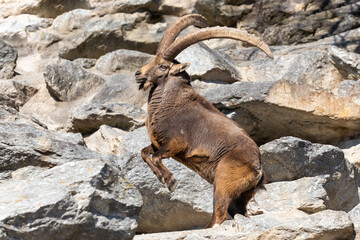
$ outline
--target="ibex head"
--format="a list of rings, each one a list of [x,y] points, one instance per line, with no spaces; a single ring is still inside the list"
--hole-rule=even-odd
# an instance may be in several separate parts
[[[167,29],[160,43],[155,56],[150,63],[149,63],[136,72],[136,81],[140,84],[139,89],[143,89],[145,90],[150,87],[155,86],[166,80],[169,75],[176,75],[184,71],[189,67],[190,63],[179,63],[174,60],[178,54],[191,45],[204,40],[215,38],[229,38],[244,41],[256,46],[263,51],[270,57],[272,58],[272,54],[267,44],[263,42],[260,38],[250,34],[245,31],[233,28],[223,27],[208,27],[207,21],[203,16],[196,14],[190,14],[180,18]],[[191,25],[204,28],[185,35],[175,40],[181,31]]]

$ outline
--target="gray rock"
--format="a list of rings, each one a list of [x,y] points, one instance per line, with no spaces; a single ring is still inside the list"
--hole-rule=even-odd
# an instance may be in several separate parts
[[[128,13],[133,13],[140,10],[146,10],[155,11],[157,10],[159,6],[159,2],[158,1],[146,0],[140,0],[134,1],[130,0],[114,1],[107,1],[91,0],[91,5],[99,15],[103,15],[115,13],[119,12]]]
[[[96,15],[93,11],[84,9],[74,9],[76,10],[69,11],[62,14],[56,17],[53,22],[52,27],[55,30],[60,33],[67,34],[78,29],[82,28],[84,24],[92,18],[96,16]]]
[[[128,134],[118,137],[124,152],[120,157],[119,163],[125,178],[127,179],[138,188],[143,197],[144,204],[138,220],[139,226],[137,231],[143,233],[150,232],[169,231],[198,228],[203,227],[211,220],[212,206],[212,185],[203,180],[199,175],[172,159],[163,161],[167,168],[172,172],[179,183],[176,190],[171,193],[165,186],[161,184],[145,162],[141,158],[140,153],[141,149],[150,144],[147,133],[146,128],[142,127]]]
[[[135,13],[133,14],[121,13],[106,15],[102,17],[94,17],[87,21],[75,34],[71,34],[66,37],[63,42],[63,46],[59,51],[59,55],[63,58],[70,60],[73,60],[77,58],[98,58],[103,55],[121,48],[130,49],[137,49],[141,51],[143,47],[132,41],[128,41],[125,37],[125,32],[129,31],[135,28],[136,24],[144,19],[147,13]]]
[[[271,212],[286,211],[291,211],[295,209],[308,213],[312,213],[321,211],[327,209],[327,204],[329,201],[336,202],[335,196],[331,195],[331,192],[328,193],[324,187],[328,181],[325,177],[307,177],[292,181],[276,182],[274,183],[266,184],[266,190],[258,191],[248,205],[248,210],[250,214],[254,215]],[[341,209],[343,206],[337,206],[337,209]]]
[[[354,228],[352,223],[346,212],[338,211],[327,210],[309,215],[301,215],[295,216],[290,212],[281,212],[255,216],[249,219],[245,218],[240,215],[235,215],[235,225],[240,231],[244,229],[244,226],[253,226],[252,231],[264,231],[255,239],[320,239],[324,240],[331,239],[352,239],[354,235],[353,234]]]
[[[213,51],[209,48],[203,43],[199,43],[191,46],[187,48],[179,54],[176,58],[181,63],[189,62],[190,66],[187,71],[192,78],[192,79],[213,80],[228,82],[231,83],[241,79],[240,78],[239,74],[235,68],[230,57],[226,57],[225,55],[221,55],[215,51]]]
[[[117,103],[101,104],[87,103],[76,110],[70,121],[71,123],[70,131],[75,132],[79,132],[84,134],[94,132],[99,129],[101,125],[106,125],[119,128],[125,130],[133,130],[145,124],[145,119],[146,115],[143,110],[130,104],[124,103]]]
[[[135,80],[135,73],[125,73],[123,74],[115,75],[109,78],[100,91],[92,98],[91,102],[97,104],[101,104],[119,102],[126,102],[138,107],[142,107],[147,101],[147,92],[137,90],[139,87]]]
[[[121,49],[104,55],[99,58],[96,63],[96,69],[102,73],[107,74],[111,74],[125,72],[135,73],[139,69],[143,66],[150,62],[153,57],[153,55],[148,54],[130,50]]]
[[[88,149],[84,146],[84,142],[80,134],[54,132],[21,123],[0,122],[0,170],[15,170],[22,167],[29,166],[51,167],[63,164],[69,162],[85,160],[94,158],[109,162],[113,162],[115,158],[110,155],[103,155]]]
[[[38,127],[45,129],[48,127],[37,119],[31,116],[26,115],[19,112],[15,109],[11,107],[5,106],[1,106],[0,109],[0,121],[12,122],[21,123],[33,126]]]
[[[0,84],[0,93],[3,97],[4,95],[4,100],[0,101],[1,105],[5,105],[18,109],[22,106],[33,96],[37,93],[38,89],[35,88],[22,81],[1,81]]]
[[[268,181],[272,182],[281,181],[289,181],[298,179],[304,177],[324,176],[328,181],[322,185],[329,196],[325,203],[328,208],[336,210],[343,210],[348,211],[358,204],[359,198],[355,176],[355,168],[344,158],[344,154],[339,148],[329,145],[316,144],[293,137],[284,137],[270,142],[260,147],[262,158],[262,165],[267,177]]]
[[[360,78],[360,54],[352,53],[334,46],[330,47],[329,48],[329,56],[330,58],[332,63],[337,67],[339,71],[345,79],[354,80],[359,80]]]
[[[58,239],[133,239],[137,225],[137,218],[142,204],[141,195],[131,184],[119,176],[116,170],[99,160],[88,160],[77,162],[72,162],[40,172],[27,175],[20,179],[11,179],[0,184],[0,190],[4,193],[0,197],[0,223],[1,239],[54,239],[54,235]]]
[[[94,74],[87,71],[75,63],[70,61],[65,61],[64,63],[57,65],[51,65],[47,66],[44,75],[46,84],[48,89],[50,93],[56,100],[61,101],[71,101],[85,96],[88,92],[92,91],[103,84],[105,80],[98,76]]]
[[[353,164],[357,167],[360,168],[360,138],[358,138],[356,139],[348,140],[341,143],[340,143],[339,147],[341,148],[344,153],[345,157],[349,162]]]
[[[13,48],[8,44],[1,40],[0,41],[0,79],[4,79],[2,78],[8,79],[13,77],[14,75],[14,70],[16,66],[16,61],[18,56],[17,51],[17,50]]]

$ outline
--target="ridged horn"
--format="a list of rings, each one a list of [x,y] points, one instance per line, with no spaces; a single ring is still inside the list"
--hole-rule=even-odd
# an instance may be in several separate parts
[[[273,58],[272,52],[267,44],[262,40],[258,37],[243,30],[233,28],[223,27],[209,27],[211,28],[206,28],[195,31],[185,35],[179,38],[173,43],[169,46],[167,50],[164,52],[162,56],[165,60],[172,61],[178,54],[191,45],[201,41],[216,38],[227,38],[239,40],[249,43],[257,47],[263,51],[269,57]]]
[[[182,30],[186,28],[191,25],[193,25],[199,27],[208,27],[208,24],[206,18],[198,14],[190,14],[182,17],[176,20],[167,30],[164,34],[161,41],[160,41],[156,54],[158,54],[162,53],[167,49],[170,44],[174,42],[176,38]]]

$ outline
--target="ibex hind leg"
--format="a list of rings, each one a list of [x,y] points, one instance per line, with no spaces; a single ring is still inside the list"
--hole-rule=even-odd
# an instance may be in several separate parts
[[[246,217],[250,217],[249,216],[247,212],[247,205],[253,196],[255,192],[253,189],[252,189],[241,194],[241,196],[237,198],[232,199],[232,200],[229,206],[228,211],[229,214],[233,219],[236,214],[240,214]]]
[[[241,162],[228,158],[223,158],[219,163],[217,167],[215,176],[214,185],[213,215],[212,220],[207,227],[212,227],[216,225],[221,223],[226,220],[226,216],[231,202],[241,198],[243,192],[245,197],[242,201],[242,204],[240,204],[242,212],[246,212],[246,205],[249,200],[251,190],[256,186],[258,180],[257,177],[257,172],[250,166]]]

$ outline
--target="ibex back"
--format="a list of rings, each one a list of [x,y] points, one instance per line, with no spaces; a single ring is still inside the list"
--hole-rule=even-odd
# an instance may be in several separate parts
[[[193,90],[190,83],[190,78],[185,70],[189,67],[189,63],[180,63],[174,60],[179,53],[189,46],[200,41],[213,38],[232,38],[253,44],[272,57],[269,47],[260,39],[244,31],[232,28],[222,27],[207,27],[207,22],[205,18],[196,14],[191,14],[178,19],[165,33],[160,43],[155,56],[150,63],[142,67],[136,74],[136,81],[140,84],[139,89],[150,89],[148,101],[148,112],[146,124],[151,143],[148,147],[144,148],[141,152],[142,157],[160,181],[166,184],[170,191],[174,191],[177,183],[173,175],[162,163],[163,158],[173,158],[196,172],[214,186],[213,217],[207,227],[212,227],[217,224],[221,224],[226,218],[228,211],[232,216],[236,213],[246,214],[246,206],[257,188],[262,184],[263,176],[261,166],[259,149],[255,143],[238,124],[225,116],[208,101]],[[174,41],[180,32],[191,24],[200,27],[206,27],[185,35]]]

